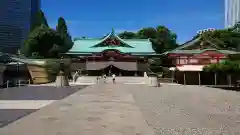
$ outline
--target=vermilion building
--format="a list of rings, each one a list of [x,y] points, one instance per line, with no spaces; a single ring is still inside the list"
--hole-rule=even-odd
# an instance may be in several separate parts
[[[207,65],[212,64],[219,63],[227,59],[229,55],[237,54],[237,52],[236,51],[226,50],[221,50],[215,47],[215,45],[210,43],[208,44],[202,44],[200,40],[200,38],[196,38],[192,40],[171,51],[165,53],[172,62],[178,69],[186,71],[201,71],[204,66]]]

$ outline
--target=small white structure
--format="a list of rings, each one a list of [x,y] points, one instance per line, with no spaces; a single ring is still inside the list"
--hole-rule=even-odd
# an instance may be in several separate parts
[[[157,75],[153,74],[149,74],[148,77],[148,86],[155,87],[159,86],[159,85],[158,82],[159,84],[158,80]]]
[[[200,86],[201,84],[201,75],[200,73],[203,69],[204,65],[184,65],[182,66],[172,67],[168,69],[173,72],[172,74],[172,78],[174,75],[174,71],[179,71],[184,72],[183,75],[184,80],[184,84],[186,84],[186,72],[198,72],[198,81]]]
[[[205,65],[185,65],[181,66],[173,67],[169,68],[169,70],[174,71],[174,70],[183,71],[202,71],[204,66]]]

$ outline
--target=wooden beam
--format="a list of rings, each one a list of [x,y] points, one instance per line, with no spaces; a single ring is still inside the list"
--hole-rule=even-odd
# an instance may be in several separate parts
[[[183,75],[184,79],[184,85],[186,85],[186,76],[185,71]]]
[[[218,74],[214,73],[214,84],[217,85],[217,75]]]
[[[201,73],[199,71],[198,73],[199,85],[201,85]]]

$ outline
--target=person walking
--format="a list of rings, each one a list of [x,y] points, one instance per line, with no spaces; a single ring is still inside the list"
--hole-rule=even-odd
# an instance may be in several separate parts
[[[103,75],[104,81],[105,84],[106,82],[107,77],[106,74]]]
[[[97,84],[99,84],[100,77],[98,75],[96,79],[97,80]]]
[[[116,83],[116,79],[115,81],[116,78],[116,75],[114,74],[112,74],[112,80],[114,85]]]

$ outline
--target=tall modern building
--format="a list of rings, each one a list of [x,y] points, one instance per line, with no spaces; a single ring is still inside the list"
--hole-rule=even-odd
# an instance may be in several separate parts
[[[225,0],[225,27],[228,28],[234,26],[235,24],[236,23],[240,21],[240,0]]]
[[[20,48],[27,36],[29,32],[31,22],[33,19],[34,14],[40,10],[40,0],[0,0],[0,51],[3,52],[12,53],[16,53],[19,48]]]

